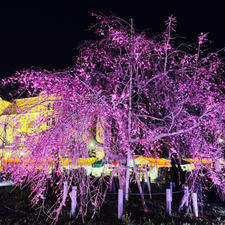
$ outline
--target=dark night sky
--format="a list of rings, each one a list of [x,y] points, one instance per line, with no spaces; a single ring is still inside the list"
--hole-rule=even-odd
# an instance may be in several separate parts
[[[127,20],[133,17],[135,27],[140,31],[145,30],[149,28],[152,34],[157,34],[163,31],[165,27],[164,22],[171,14],[177,17],[178,26],[176,31],[179,35],[187,38],[187,42],[191,43],[197,40],[197,36],[202,32],[210,32],[209,38],[214,42],[211,47],[213,51],[218,50],[225,47],[225,1],[221,0],[211,0],[207,1],[199,0],[182,0],[178,1],[168,0],[154,0],[142,1],[138,0],[134,3],[121,0],[122,4],[118,2],[114,1],[105,0],[103,4],[96,0],[89,1],[82,0],[82,5],[59,6],[52,7],[28,6],[24,7],[18,6],[4,7],[0,8],[0,71],[1,77],[8,76],[19,70],[33,66],[49,69],[61,69],[70,67],[74,64],[76,55],[75,49],[82,40],[93,39],[91,32],[87,30],[91,24],[96,20],[90,16],[90,12],[103,13],[107,15],[113,14]]]

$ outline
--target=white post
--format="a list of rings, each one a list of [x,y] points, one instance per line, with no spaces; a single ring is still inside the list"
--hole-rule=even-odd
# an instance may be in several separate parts
[[[71,214],[70,212],[71,216],[73,216],[75,215],[75,213],[77,205],[77,186],[73,186],[72,189],[73,190],[69,193],[71,200]]]
[[[0,187],[10,186],[14,186],[16,184],[12,181],[3,181],[1,182],[0,183]]]
[[[125,200],[128,201],[129,195],[129,187],[130,173],[130,154],[128,154],[127,161],[126,177],[125,186]]]
[[[166,210],[171,217],[171,204],[172,200],[171,193],[171,189],[166,189]]]
[[[189,197],[189,190],[188,186],[185,186],[184,189],[185,202],[185,206],[188,207]]]
[[[173,182],[170,182],[170,186],[171,196],[171,201],[172,203],[172,199],[173,189]]]
[[[68,192],[68,182],[66,181],[64,181],[63,190],[63,198],[62,199],[64,207],[65,205]]]
[[[197,217],[198,217],[198,208],[197,197],[197,193],[192,193],[192,200],[193,206],[194,216]]]
[[[122,218],[123,212],[123,191],[124,190],[120,189],[118,191],[118,219],[120,220]]]
[[[145,172],[147,183],[149,194],[150,199],[152,199],[151,188],[150,180],[148,174],[147,168],[145,165]]]
[[[185,186],[184,189],[184,195],[181,201],[181,203],[179,207],[178,211],[181,211],[184,205],[187,207],[188,207],[189,195],[189,191],[188,186]]]

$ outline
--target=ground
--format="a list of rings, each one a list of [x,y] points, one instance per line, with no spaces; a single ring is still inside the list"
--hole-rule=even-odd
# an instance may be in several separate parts
[[[138,195],[131,195],[129,202],[125,207],[125,212],[121,221],[117,221],[117,195],[112,193],[108,195],[100,213],[95,219],[87,219],[85,224],[102,225],[131,224],[129,225],[142,224],[148,225],[161,224],[177,224],[175,225],[184,224],[186,225],[191,224],[211,224],[225,224],[225,204],[221,201],[219,201],[215,194],[210,193],[206,193],[205,198],[205,205],[203,209],[203,214],[197,219],[193,218],[192,214],[186,215],[185,211],[178,213],[177,210],[183,193],[178,193],[173,196],[173,206],[172,204],[173,214],[170,218],[165,211],[165,195],[154,195],[152,201],[147,194],[145,198],[150,211],[146,214],[142,209],[140,198]],[[37,225],[46,225],[51,224],[52,221],[46,221],[47,218],[45,214],[37,208],[32,208],[29,199],[29,188],[21,189],[14,187],[0,187],[0,224],[9,225],[26,225],[30,224]],[[60,225],[62,224],[67,225],[75,225],[82,224],[81,220],[72,218],[69,217],[69,205],[63,212],[59,221],[55,224]],[[164,189],[159,190],[157,187],[153,187],[154,192],[163,193]],[[133,192],[137,192],[137,188],[133,188]]]

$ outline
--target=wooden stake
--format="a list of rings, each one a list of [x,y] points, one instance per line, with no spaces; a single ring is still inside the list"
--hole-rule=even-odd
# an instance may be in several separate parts
[[[130,158],[129,160],[130,156],[128,153],[129,157],[127,157],[127,165],[126,174],[125,189],[125,200],[128,201],[129,195],[129,187],[130,173]]]
[[[188,207],[189,197],[189,193],[188,186],[185,186],[184,189],[184,193],[183,197],[181,201],[181,203],[179,207],[178,211],[181,211],[182,210],[184,205],[187,207]]]
[[[197,193],[192,193],[192,198],[193,208],[194,216],[197,217],[198,217],[198,208],[197,197]]]
[[[122,218],[123,212],[123,191],[124,190],[120,189],[118,191],[118,219],[120,220]]]
[[[189,199],[189,190],[188,186],[185,186],[184,189],[185,202],[185,206],[188,207]]]
[[[170,186],[171,196],[171,201],[172,203],[172,199],[173,189],[173,184],[174,183],[170,182]]]
[[[69,193],[71,200],[71,216],[74,216],[75,214],[76,209],[77,205],[77,186],[73,186],[72,189],[73,190]]]
[[[65,205],[68,192],[68,183],[69,182],[65,181],[64,181],[63,185],[64,183],[63,188],[63,198],[62,200],[63,202],[64,207]]]
[[[166,210],[169,215],[170,217],[171,215],[171,204],[172,200],[171,193],[171,189],[166,189]]]
[[[151,188],[150,180],[148,174],[147,168],[145,165],[145,171],[147,183],[149,194],[150,199],[152,199]]]

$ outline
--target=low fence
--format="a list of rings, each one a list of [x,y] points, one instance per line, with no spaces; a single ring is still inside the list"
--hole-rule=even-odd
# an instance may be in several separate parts
[[[192,202],[193,212],[194,216],[197,217],[199,216],[198,204],[198,200],[197,193],[192,193],[191,198],[190,200],[190,194],[189,190],[187,186],[184,187],[184,190],[180,191],[173,191],[172,188],[172,181],[170,184],[170,188],[167,188],[165,192],[157,193],[141,193],[143,194],[137,193],[129,193],[129,195],[134,195],[138,196],[143,195],[149,195],[151,199],[153,195],[154,196],[158,195],[163,195],[165,196],[166,206],[166,211],[170,217],[172,214],[172,207],[173,195],[183,193],[183,196],[180,205],[178,209],[178,212],[182,210],[184,206],[188,208],[190,203],[191,202]],[[108,193],[106,194],[114,195],[118,195],[118,219],[121,219],[123,215],[124,207],[124,194],[123,189],[118,189],[118,193]],[[78,187],[74,186],[70,194],[71,202],[71,215],[74,215],[76,210],[77,200],[77,188]]]
[[[166,211],[170,217],[172,214],[172,207],[173,195],[183,193],[183,197],[182,197],[180,205],[178,209],[178,213],[182,210],[184,206],[188,209],[190,202],[192,202],[193,212],[194,216],[197,217],[199,216],[198,203],[198,197],[196,192],[192,193],[191,197],[190,194],[188,186],[184,186],[184,189],[181,191],[173,191],[173,186],[171,181],[169,187],[170,188],[166,188],[165,192],[159,192],[151,193],[153,192],[145,193],[144,192],[144,188],[141,194],[139,193],[134,193],[130,192],[129,195],[132,196],[149,195],[150,199],[152,199],[152,196],[156,196],[165,195],[166,207]],[[106,194],[111,195],[118,195],[118,219],[121,219],[123,215],[124,207],[124,194],[123,189],[118,189],[118,192],[113,192],[115,191]],[[77,202],[77,186],[73,186],[71,191],[69,194],[71,202],[71,210],[70,212],[71,216],[74,216],[76,212]],[[0,187],[11,186],[15,185],[16,184],[12,181],[4,181],[0,182]],[[68,185],[67,182],[64,182],[64,192],[67,192]]]

